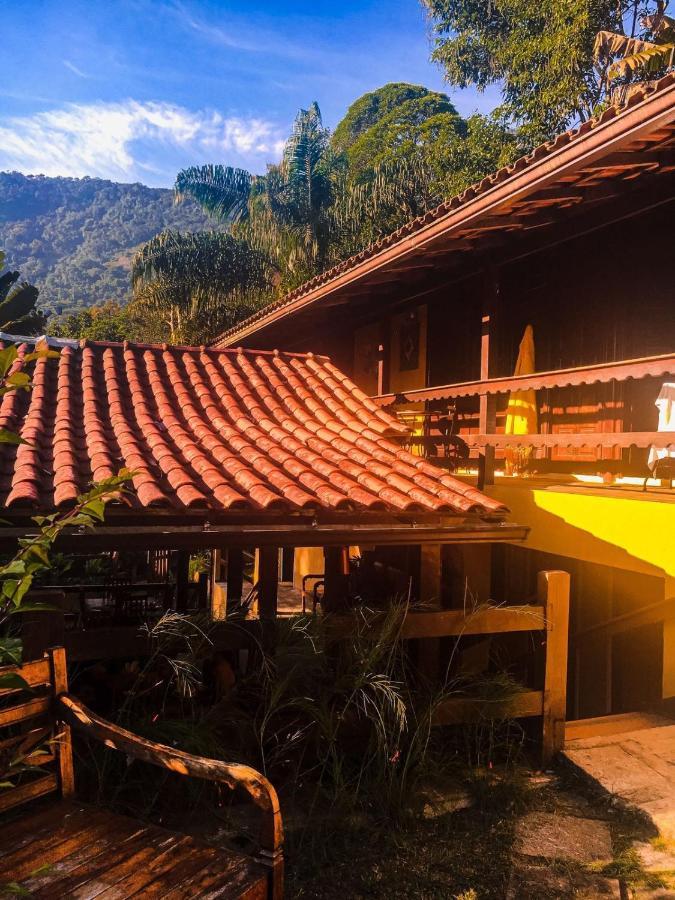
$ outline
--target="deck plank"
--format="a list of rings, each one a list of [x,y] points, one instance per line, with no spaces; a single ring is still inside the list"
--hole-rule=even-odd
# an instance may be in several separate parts
[[[0,875],[12,881],[21,881],[29,877],[32,872],[45,865],[54,866],[60,861],[81,849],[89,848],[97,842],[105,842],[106,833],[110,830],[110,822],[104,813],[92,809],[76,823],[56,832],[53,836],[34,841],[26,845],[22,850],[2,860]]]
[[[133,819],[74,802],[60,801],[46,808],[41,807],[15,820],[0,841],[0,881],[17,881],[37,900],[50,900],[55,897],[67,897],[73,900],[122,900],[136,896],[147,898],[185,898],[212,897],[257,899],[266,897],[268,872],[264,867],[242,854],[210,846],[190,837],[174,833],[158,826],[142,824]]]
[[[237,898],[247,896],[244,892],[247,887],[254,891],[250,895],[251,900],[257,897],[266,897],[268,872],[264,867],[249,859],[231,858],[225,856],[184,881],[165,894],[165,900],[191,900],[196,897],[203,898],[210,896],[228,898]],[[261,889],[261,894],[256,892]]]

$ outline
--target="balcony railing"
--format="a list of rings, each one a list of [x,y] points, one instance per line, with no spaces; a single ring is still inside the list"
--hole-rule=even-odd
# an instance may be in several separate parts
[[[484,483],[491,483],[495,452],[518,447],[532,447],[537,455],[544,456],[552,449],[609,448],[619,451],[629,448],[675,448],[675,431],[599,430],[575,428],[574,416],[557,411],[552,429],[550,416],[543,415],[539,404],[543,428],[536,434],[515,435],[500,433],[497,399],[513,392],[529,390],[542,391],[636,381],[648,378],[666,380],[675,373],[675,353],[603,364],[540,372],[529,375],[495,378],[429,387],[397,393],[382,394],[373,398],[376,403],[402,415],[401,419],[420,433],[411,443],[417,441],[420,447],[433,444],[434,421],[442,419],[445,431],[459,400],[478,397],[477,411],[462,413],[455,422],[455,432],[470,451],[478,452],[484,472]],[[618,423],[624,427],[622,411],[613,411],[613,427]],[[438,413],[445,401],[446,414]],[[563,425],[564,431],[552,430]],[[436,442],[443,445],[443,435]]]

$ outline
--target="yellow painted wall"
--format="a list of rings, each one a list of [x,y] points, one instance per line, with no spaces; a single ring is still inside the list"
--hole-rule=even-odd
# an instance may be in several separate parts
[[[675,503],[660,499],[615,493],[611,495],[570,487],[538,487],[527,481],[500,483],[488,489],[490,494],[505,503],[511,511],[511,520],[531,527],[526,547],[625,570],[660,577],[663,585],[663,600],[675,596]],[[663,697],[675,696],[675,618],[664,623],[664,652]],[[636,608],[645,603],[637,587],[634,599]]]
[[[647,574],[659,575],[670,582],[671,589],[675,595],[675,503],[621,496],[618,492],[610,496],[578,488],[533,486],[531,482],[499,483],[489,489],[489,493],[501,500],[511,509],[511,520],[531,527],[527,545],[536,549]]]
[[[294,562],[294,586],[300,591],[302,587],[302,578],[308,574],[318,574],[324,572],[324,561],[323,548],[319,547],[299,547],[295,549]]]

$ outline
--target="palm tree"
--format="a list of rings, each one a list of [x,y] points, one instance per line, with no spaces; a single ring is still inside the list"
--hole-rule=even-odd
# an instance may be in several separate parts
[[[211,231],[187,234],[166,230],[145,244],[135,256],[132,266],[135,313],[151,313],[145,332],[147,336],[160,339],[167,337],[173,343],[200,343],[210,339],[254,311],[262,302],[272,280],[269,264],[265,256],[252,248],[245,242],[223,232]],[[154,329],[152,316],[156,317]]]
[[[299,111],[279,165],[269,165],[264,175],[256,176],[244,170],[220,165],[208,165],[182,170],[177,176],[175,188],[177,202],[191,196],[203,209],[227,225],[233,236],[246,240],[250,246],[265,254],[279,273],[278,286],[283,289],[292,287],[322,268],[328,259],[333,221],[330,212],[333,196],[334,177],[343,162],[330,148],[328,130],[323,127],[319,105],[315,101],[308,109]]]

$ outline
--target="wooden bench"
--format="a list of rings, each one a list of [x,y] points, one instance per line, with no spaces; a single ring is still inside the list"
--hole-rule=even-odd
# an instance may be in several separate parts
[[[97,716],[67,692],[66,652],[61,648],[49,651],[43,659],[14,668],[0,668],[0,675],[15,674],[31,687],[22,689],[20,681],[0,687],[0,783],[9,781],[11,786],[0,787],[0,890],[9,883],[17,895],[24,888],[32,898],[123,898],[130,897],[191,898],[214,897],[279,900],[283,893],[282,823],[276,791],[266,778],[250,767],[201,758],[144,739]],[[175,772],[245,789],[262,812],[262,824],[257,855],[251,856],[215,847],[187,836],[76,801],[70,726],[120,752]],[[19,776],[10,764],[19,757],[23,762]]]

